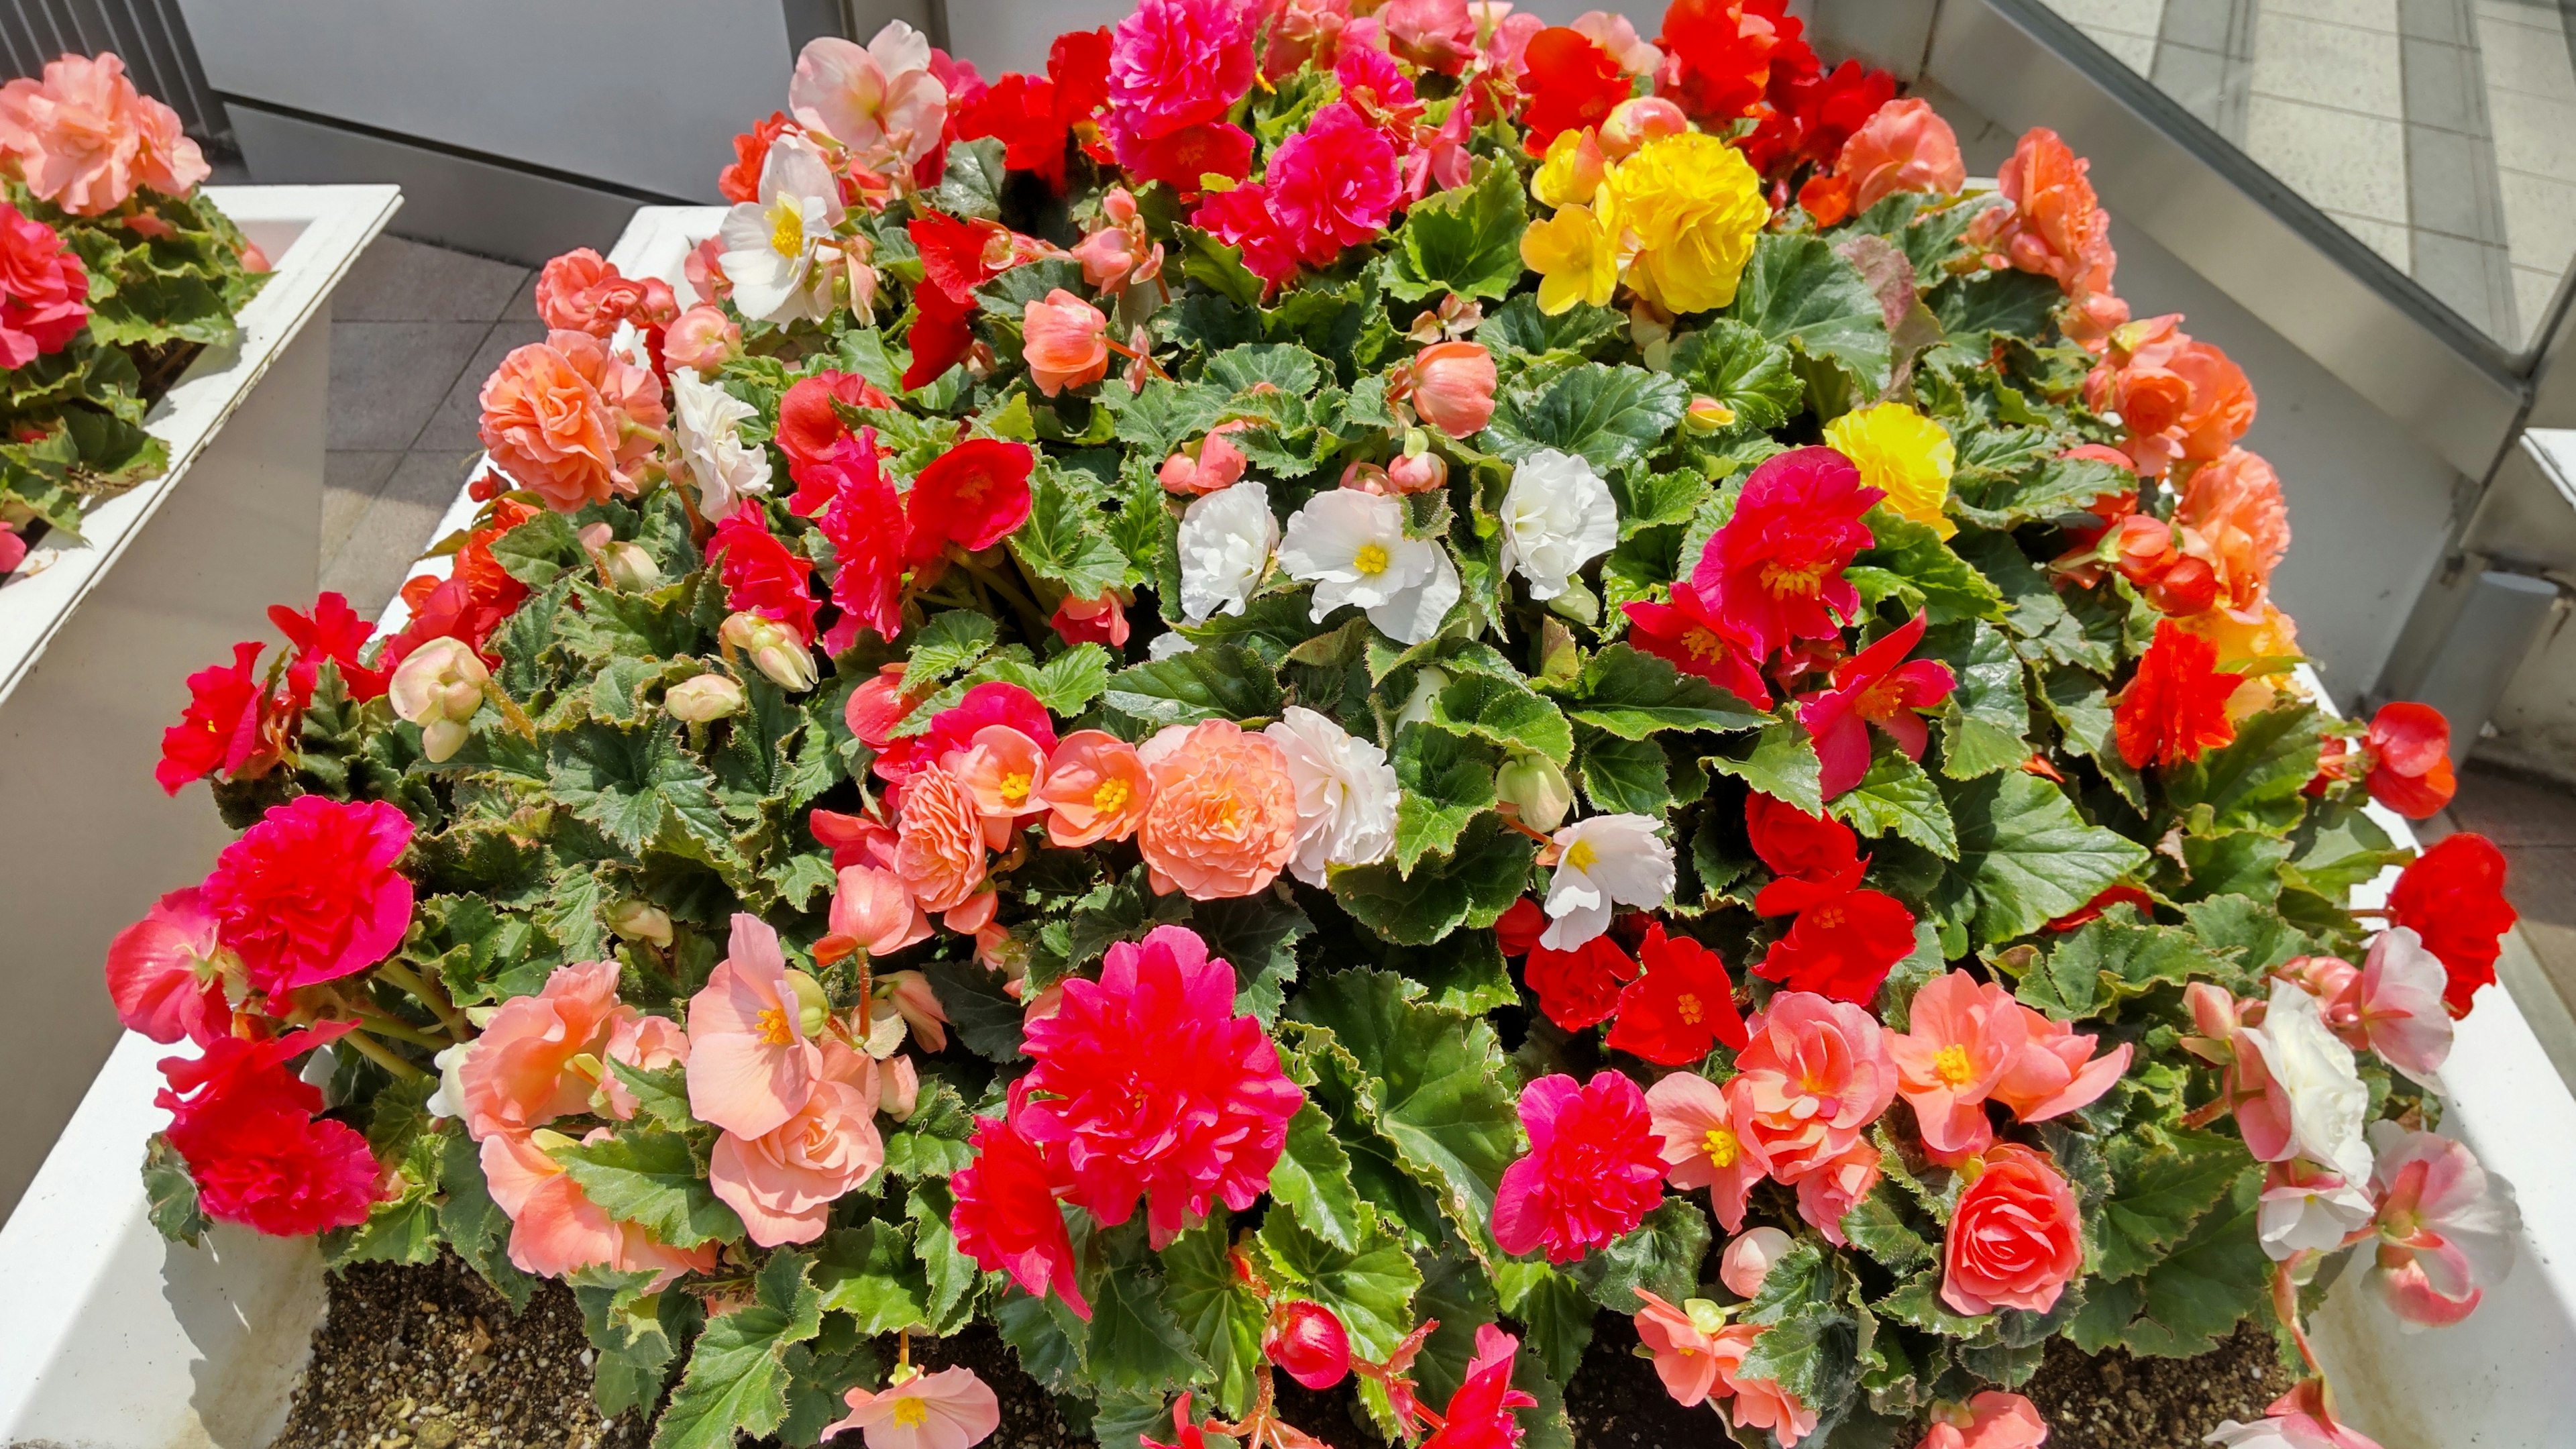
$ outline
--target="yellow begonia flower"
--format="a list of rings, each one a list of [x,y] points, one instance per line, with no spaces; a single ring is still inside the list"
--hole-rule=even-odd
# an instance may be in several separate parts
[[[1608,190],[1636,247],[1627,282],[1650,301],[1676,315],[1710,311],[1731,304],[1755,240],[1772,215],[1755,172],[1736,148],[1716,136],[1693,132],[1657,138],[1609,171]]]
[[[1607,163],[1593,132],[1587,127],[1560,132],[1551,143],[1541,165],[1532,177],[1531,190],[1535,199],[1548,206],[1589,205],[1605,179]]]
[[[1582,205],[1563,206],[1551,217],[1528,224],[1520,241],[1522,261],[1542,278],[1537,298],[1542,312],[1554,316],[1571,309],[1578,301],[1604,307],[1610,301],[1619,280],[1621,256],[1618,222],[1605,193],[1598,210]]]
[[[1856,464],[1864,484],[1885,491],[1889,508],[1904,518],[1931,527],[1943,540],[1955,535],[1956,525],[1943,513],[1955,464],[1954,443],[1940,424],[1901,403],[1889,402],[1843,414],[1824,428],[1824,441]]]

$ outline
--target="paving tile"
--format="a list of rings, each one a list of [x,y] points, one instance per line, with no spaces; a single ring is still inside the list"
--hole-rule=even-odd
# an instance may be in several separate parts
[[[2437,231],[2472,242],[2501,245],[2507,239],[2500,195],[2495,188],[2493,149],[2487,141],[2455,132],[2410,125],[2407,130],[2410,221],[2416,229]]]
[[[2474,21],[2463,0],[2398,0],[2397,10],[2399,28],[2402,34],[2412,37],[2461,45],[2473,45],[2475,41]]]
[[[2254,0],[2168,0],[2157,34],[2166,46],[2185,46],[2220,55],[2250,56],[2254,15]]]
[[[2328,216],[2400,270],[2412,272],[2411,238],[2409,228],[2402,224],[2328,211]]]
[[[487,322],[337,322],[333,323],[330,386],[331,409],[326,446],[333,449],[400,450],[411,446],[491,327]]]
[[[2576,98],[2557,99],[2518,92],[2498,91],[2487,96],[2499,167],[2576,183],[2576,112]]]
[[[479,448],[479,395],[484,382],[513,348],[544,340],[546,328],[532,319],[523,321],[506,320],[495,325],[455,376],[447,394],[419,435],[416,447],[427,450],[461,450]]]
[[[2154,38],[2083,26],[2086,35],[2124,65],[2143,77],[2152,73],[2157,47]]]
[[[2427,41],[2403,39],[2401,47],[2405,119],[2413,126],[2438,128],[2474,136],[2485,136],[2488,130],[2481,77],[2474,51]]]
[[[2505,215],[2507,238],[2516,267],[2527,267],[2554,275],[2565,268],[2571,255],[2576,253],[2576,185],[2505,168],[2497,174]]]
[[[2576,99],[2576,67],[2562,36],[2536,32],[2525,27],[2495,25],[2482,28],[2478,47],[2483,75],[2489,87],[2562,100]]]
[[[2412,234],[2410,274],[2432,294],[2473,324],[2508,347],[2519,347],[2527,324],[2516,307],[2509,253],[2502,246],[2478,242],[2417,227]]]
[[[2562,280],[2558,273],[2517,265],[2513,269],[2512,282],[2515,294],[2517,314],[2527,332],[2548,315]]]
[[[368,247],[334,295],[334,317],[342,321],[494,321],[530,275],[526,268],[384,234]]]
[[[2263,8],[2267,21],[2272,15],[2293,16],[2386,33],[2396,33],[2399,29],[2397,0],[2266,0]]]
[[[2267,7],[2255,31],[2252,89],[2256,94],[2396,119],[2406,117],[2395,31],[2382,34],[2287,16]]]
[[[2319,208],[2390,222],[2408,219],[2402,124],[2258,94],[2249,100],[2246,153]]]
[[[2458,775],[2459,789],[2447,812],[2459,828],[2477,831],[2509,850],[2525,846],[2576,850],[2576,792],[2524,774],[2473,761]]]
[[[2155,36],[2165,9],[2165,0],[2043,0],[2051,9],[2087,31],[2097,28],[2136,35]]]
[[[406,454],[322,573],[322,587],[344,593],[358,612],[372,616],[389,602],[413,563],[431,541],[437,522],[464,482],[476,454],[422,451]]]
[[[2157,87],[2197,118],[2241,146],[2243,139],[2248,67],[2243,61],[2205,50],[2168,43],[2157,47],[2152,77]]]
[[[368,507],[372,505],[404,455],[394,451],[342,451],[326,452],[322,524],[318,562],[325,564],[336,554]]]

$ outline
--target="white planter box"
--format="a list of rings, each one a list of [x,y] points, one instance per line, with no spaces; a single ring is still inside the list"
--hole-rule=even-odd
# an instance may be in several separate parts
[[[90,1449],[261,1449],[278,1430],[324,1303],[318,1257],[310,1246],[219,1229],[206,1252],[163,1244],[146,1219],[138,1166],[143,1139],[166,1121],[149,1103],[161,1080],[153,1064],[168,1051],[128,1033],[98,1076],[15,1217],[0,1232],[0,1446]],[[2484,992],[2446,1069],[2449,1130],[2516,1184],[2526,1227],[2514,1275],[2462,1327],[2412,1335],[2359,1287],[2361,1262],[2312,1325],[2348,1419],[2392,1449],[2562,1449],[2576,1413],[2576,1197],[2576,1101],[2541,1041],[2576,1051],[2566,1016],[2516,933],[2506,939],[2505,981],[2535,1003],[2532,1018],[2507,990]],[[661,275],[683,290],[681,259],[716,226],[720,208],[641,208],[610,257],[629,275]],[[465,527],[477,506],[461,494],[432,537]],[[2373,809],[2400,846],[2415,843],[2406,821]],[[2395,872],[2359,893],[2363,905],[2380,901]],[[397,599],[379,627],[400,628],[406,610]],[[414,574],[443,576],[447,559],[423,560]]]
[[[0,586],[0,948],[12,1009],[0,1015],[0,1215],[14,1204],[116,1040],[117,1026],[100,985],[100,964],[113,933],[145,912],[157,894],[198,878],[226,837],[199,789],[173,803],[150,778],[161,732],[180,716],[188,672],[229,659],[233,641],[272,636],[263,612],[272,602],[308,606],[314,596],[323,470],[330,294],[400,202],[393,186],[212,187],[209,194],[275,262],[275,275],[243,312],[240,343],[201,355],[151,413],[147,425],[171,450],[167,474],[96,507],[82,524],[90,546],[61,549],[42,570]]]

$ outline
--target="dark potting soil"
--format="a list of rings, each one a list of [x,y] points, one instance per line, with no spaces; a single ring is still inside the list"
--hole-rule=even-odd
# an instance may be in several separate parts
[[[570,1290],[543,1283],[520,1315],[452,1255],[428,1266],[358,1265],[331,1280],[329,1313],[275,1449],[639,1449],[649,1436],[634,1417],[603,1422],[592,1399],[591,1353]],[[2061,1340],[2050,1342],[2043,1367],[2024,1389],[2053,1427],[2048,1449],[2194,1449],[2221,1419],[2252,1420],[2293,1384],[2267,1335],[2249,1324],[2214,1352],[2190,1360],[2136,1360],[2119,1351],[2088,1357]],[[1679,1406],[1665,1393],[1627,1317],[1604,1312],[1565,1399],[1578,1449],[1651,1449],[1727,1442],[1714,1408]],[[915,1340],[913,1357],[926,1368],[968,1366],[996,1391],[1002,1417],[990,1449],[1078,1449],[1094,1441],[1069,1428],[1054,1399],[1021,1371],[1016,1355],[991,1328],[980,1325],[945,1340]],[[1350,1380],[1327,1394],[1306,1391],[1281,1377],[1278,1404],[1284,1419],[1339,1449],[1375,1447]],[[1920,1431],[1900,1435],[1895,1449],[1911,1449]]]

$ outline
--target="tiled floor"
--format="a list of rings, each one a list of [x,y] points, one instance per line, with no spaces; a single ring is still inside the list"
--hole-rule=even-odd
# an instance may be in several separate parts
[[[2569,1011],[2554,1014],[2562,1026],[2576,1009],[2576,794],[2567,787],[2487,765],[2472,764],[2460,774],[2460,790],[2448,810],[2417,827],[2427,844],[2459,829],[2487,835],[2502,849],[2508,860],[2507,895],[2520,914],[2520,932],[2546,981]],[[2537,1030],[2545,1028],[2553,1017],[2515,981],[2509,952],[2503,975]],[[2553,1033],[2542,1029],[2542,1039],[2557,1055],[2576,1050],[2576,1040],[2551,1041]],[[2576,1062],[2561,1062],[2561,1072],[2576,1070]]]
[[[386,236],[373,244],[335,295],[330,414],[320,567],[322,587],[344,593],[359,612],[372,617],[387,603],[479,454],[476,398],[483,381],[511,348],[543,337],[529,294],[534,275],[525,268]]]

